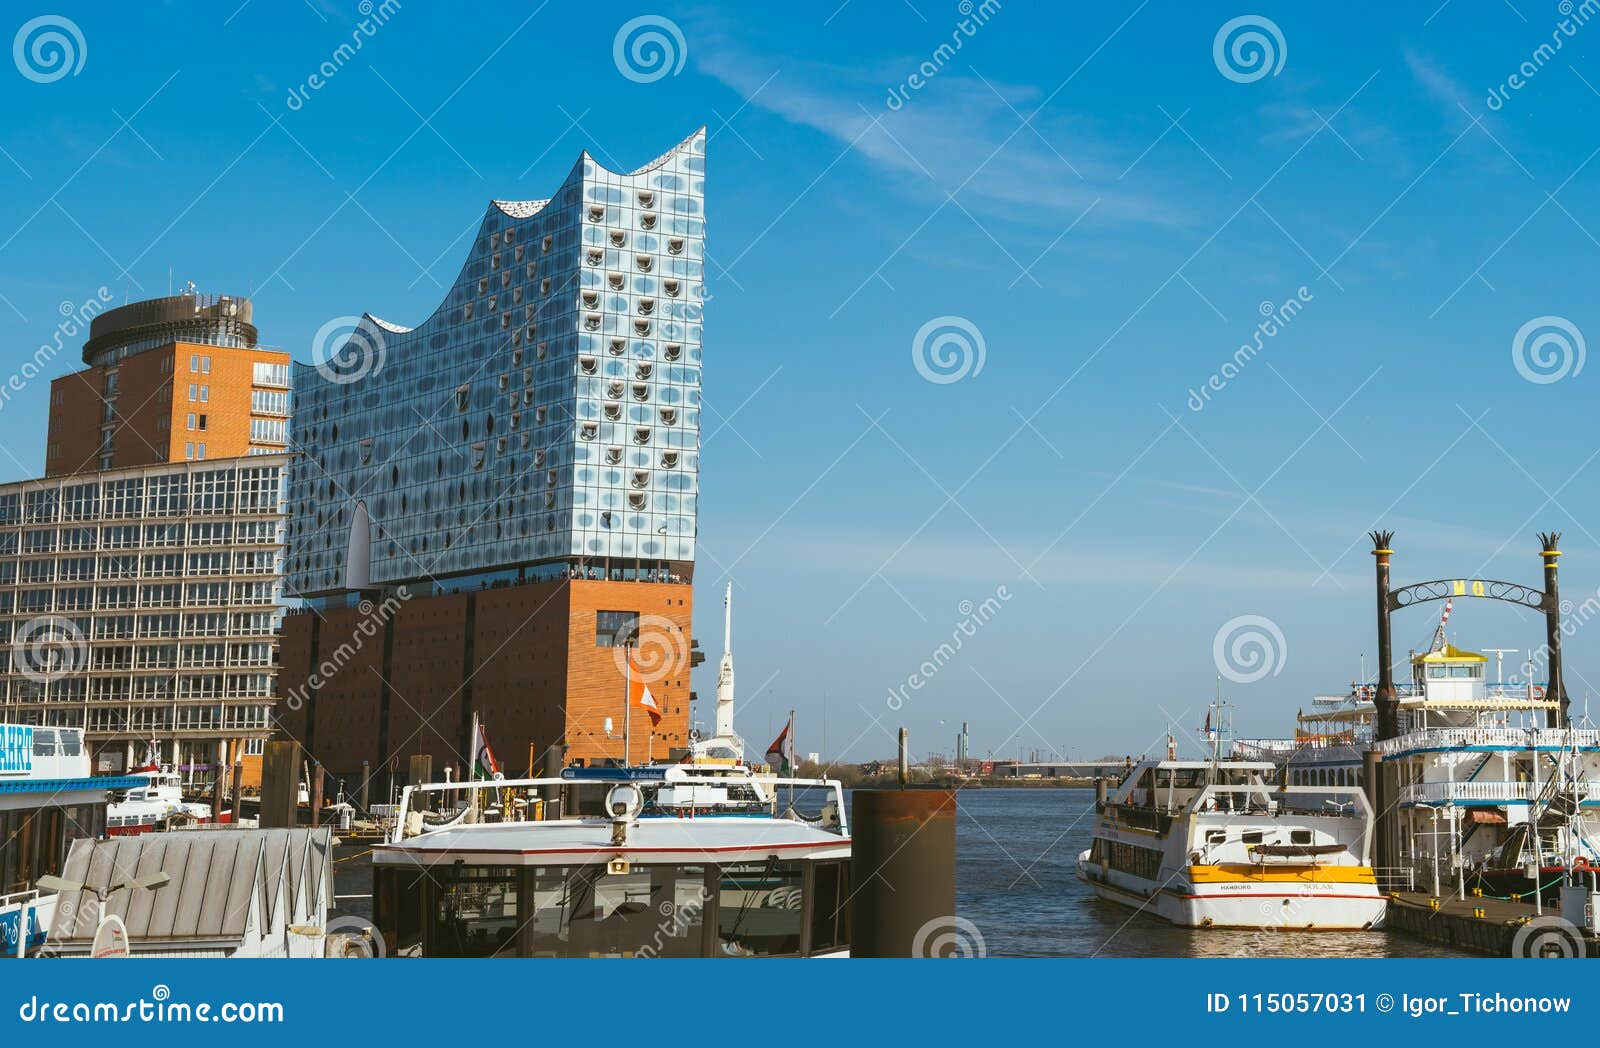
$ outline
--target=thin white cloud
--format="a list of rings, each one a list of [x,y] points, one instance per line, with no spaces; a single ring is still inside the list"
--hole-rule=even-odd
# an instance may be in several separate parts
[[[871,69],[838,67],[793,59],[769,60],[752,55],[717,31],[696,27],[696,65],[747,100],[746,104],[830,136],[891,176],[901,189],[937,201],[953,193],[964,207],[1036,223],[1042,216],[1067,219],[1094,205],[1093,221],[1115,220],[1165,226],[1184,220],[1173,202],[1179,194],[1135,190],[1146,176],[1144,167],[1127,183],[1118,179],[1137,155],[1107,144],[1067,111],[1065,96],[1057,96],[1025,127],[1022,120],[1045,99],[1036,88],[1004,83],[958,58],[892,110],[888,103],[891,90],[917,68],[918,59],[881,63]]]

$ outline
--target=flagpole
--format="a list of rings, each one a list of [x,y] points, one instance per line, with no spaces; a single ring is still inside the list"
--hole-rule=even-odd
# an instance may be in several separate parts
[[[631,719],[631,642],[625,640],[625,679],[624,702],[624,743],[623,766],[627,768],[630,764]]]

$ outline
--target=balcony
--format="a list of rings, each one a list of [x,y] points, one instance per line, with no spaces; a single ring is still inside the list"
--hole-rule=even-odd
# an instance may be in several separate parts
[[[1526,804],[1535,798],[1548,786],[1548,782],[1476,781],[1461,782],[1431,782],[1408,785],[1401,788],[1399,799],[1402,805],[1426,805],[1455,804],[1479,806],[1491,805]],[[1600,781],[1589,780],[1577,783],[1578,790],[1585,797],[1595,797],[1600,791]]]
[[[1574,745],[1584,749],[1600,749],[1600,730],[1579,730],[1539,729],[1532,732],[1521,728],[1454,728],[1413,731],[1376,744],[1381,756],[1386,759],[1403,754],[1431,750],[1468,748],[1526,750],[1531,747],[1553,751]]]

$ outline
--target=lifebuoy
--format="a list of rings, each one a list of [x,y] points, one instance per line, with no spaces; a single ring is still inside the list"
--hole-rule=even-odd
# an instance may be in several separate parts
[[[1590,863],[1587,857],[1583,856],[1578,856],[1573,861],[1572,866],[1574,871],[1587,871],[1591,869]]]

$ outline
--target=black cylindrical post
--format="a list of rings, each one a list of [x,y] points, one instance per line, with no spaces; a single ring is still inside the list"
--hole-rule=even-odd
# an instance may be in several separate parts
[[[1561,642],[1561,613],[1559,593],[1557,560],[1561,555],[1559,548],[1560,533],[1540,533],[1544,571],[1544,591],[1543,608],[1546,617],[1548,658],[1548,675],[1546,697],[1558,703],[1556,725],[1564,727],[1569,724],[1569,699],[1564,685]]]
[[[369,809],[370,765],[369,761],[364,759],[362,763],[360,787],[359,792],[359,807],[363,814],[367,813]]]
[[[956,798],[952,790],[855,790],[851,796],[852,957],[968,956],[982,945],[970,924],[955,915]]]
[[[1096,777],[1094,781],[1095,785],[1095,809],[1097,813],[1104,810],[1108,796],[1108,785],[1107,780],[1103,777]]]
[[[1390,560],[1393,551],[1389,547],[1393,533],[1388,531],[1374,531],[1369,533],[1374,545],[1372,552],[1375,558],[1377,599],[1378,657],[1378,682],[1374,696],[1375,723],[1375,737],[1380,741],[1396,737],[1399,733],[1398,714],[1399,702],[1392,677],[1392,647],[1390,627]]]

